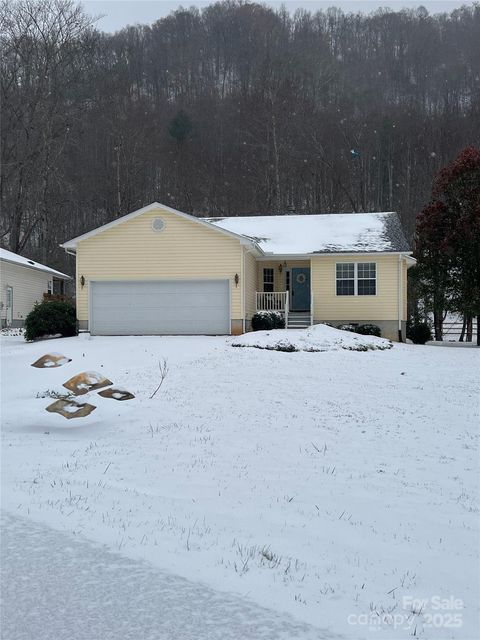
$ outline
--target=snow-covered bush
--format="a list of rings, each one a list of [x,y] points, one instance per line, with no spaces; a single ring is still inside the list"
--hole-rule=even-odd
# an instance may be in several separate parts
[[[356,331],[356,326],[352,324],[341,324],[337,326],[337,329],[345,331],[347,331],[355,333]]]
[[[35,305],[33,309],[27,316],[25,320],[25,341],[32,341],[47,335],[60,335],[65,337],[77,335],[77,324],[75,308],[73,305],[67,302],[55,301],[44,301]]]
[[[285,328],[285,322],[284,318],[281,313],[274,311],[259,311],[252,316],[251,324],[253,331],[276,329],[280,329]]]
[[[371,335],[379,337],[381,337],[381,329],[377,325],[371,324],[362,324],[357,326],[356,329],[356,333],[357,333],[361,335]]]

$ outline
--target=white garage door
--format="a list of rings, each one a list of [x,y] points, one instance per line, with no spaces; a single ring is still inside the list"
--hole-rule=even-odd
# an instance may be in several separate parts
[[[209,334],[213,335],[230,333],[230,293],[228,280],[200,280],[196,281],[178,280],[163,281],[95,281],[90,283],[90,331],[92,335],[142,335]]]

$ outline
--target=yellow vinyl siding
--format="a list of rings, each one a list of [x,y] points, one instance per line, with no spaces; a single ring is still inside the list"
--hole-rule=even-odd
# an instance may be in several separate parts
[[[274,272],[274,291],[279,292],[285,291],[286,277],[285,278],[286,269],[297,268],[306,268],[310,267],[310,259],[300,260],[295,260],[287,261],[287,267],[284,266],[285,259],[279,258],[275,260],[261,261],[262,260],[257,261],[258,269],[258,284],[259,288],[258,291],[263,291],[263,268],[273,268]],[[279,271],[279,265],[282,265],[282,272]]]
[[[77,249],[77,318],[82,322],[88,321],[88,280],[136,280],[229,278],[231,283],[231,319],[242,319],[242,285],[235,286],[235,274],[242,274],[242,247],[239,240],[159,208],[148,212],[79,242]],[[162,232],[152,231],[152,220],[159,216],[166,223]],[[83,274],[86,281],[85,287],[81,288],[80,279]]]
[[[314,298],[314,315],[315,321],[330,320],[398,320],[398,255],[386,256],[377,256],[373,254],[366,254],[351,256],[338,254],[313,257],[311,261],[312,290]],[[336,296],[336,264],[348,262],[375,262],[377,266],[377,292],[375,296]]]
[[[264,276],[263,272],[264,268],[272,268],[274,275],[274,291],[285,291],[285,276],[284,272],[280,273],[278,269],[279,264],[284,262],[280,260],[274,260],[272,261],[257,261],[257,265],[258,291],[264,291]]]
[[[245,271],[244,276],[245,298],[245,318],[249,321],[256,311],[256,291],[258,291],[257,282],[257,262],[255,257],[244,247],[245,255]]]
[[[408,315],[408,269],[407,262],[404,260],[402,264],[402,270],[403,292],[403,315],[402,320],[407,321]]]

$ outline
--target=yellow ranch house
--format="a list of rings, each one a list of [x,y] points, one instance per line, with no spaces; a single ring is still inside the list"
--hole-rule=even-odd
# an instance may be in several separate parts
[[[305,215],[281,215],[215,218],[197,218],[156,202],[62,244],[64,250],[76,256],[77,311],[80,328],[94,335],[138,335],[239,334],[250,330],[252,316],[258,311],[277,311],[284,315],[288,328],[301,328],[323,321],[332,325],[373,323],[380,327],[383,337],[404,341],[407,312],[407,269],[415,263],[396,212]]]

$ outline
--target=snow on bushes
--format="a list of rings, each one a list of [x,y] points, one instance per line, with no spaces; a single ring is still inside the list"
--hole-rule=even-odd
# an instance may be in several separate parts
[[[362,335],[348,331],[344,331],[321,324],[316,324],[305,330],[274,330],[249,333],[236,337],[230,342],[233,347],[249,347],[261,349],[289,352],[301,351],[318,352],[339,350],[362,351],[389,349],[393,347],[393,343],[385,339],[370,335]]]
[[[377,325],[368,323],[366,324],[341,324],[336,327],[340,330],[347,331],[364,335],[371,335],[381,337],[381,329]]]
[[[75,308],[68,302],[51,300],[53,301],[43,301],[35,306],[25,319],[25,341],[32,341],[45,336],[51,336],[60,335],[64,337],[75,336],[77,333],[77,324]]]
[[[356,333],[363,335],[367,335],[381,337],[381,328],[374,324],[361,324],[356,327]]]
[[[253,314],[251,322],[253,331],[276,329],[283,329],[285,326],[285,320],[281,313],[274,311],[260,311]]]

